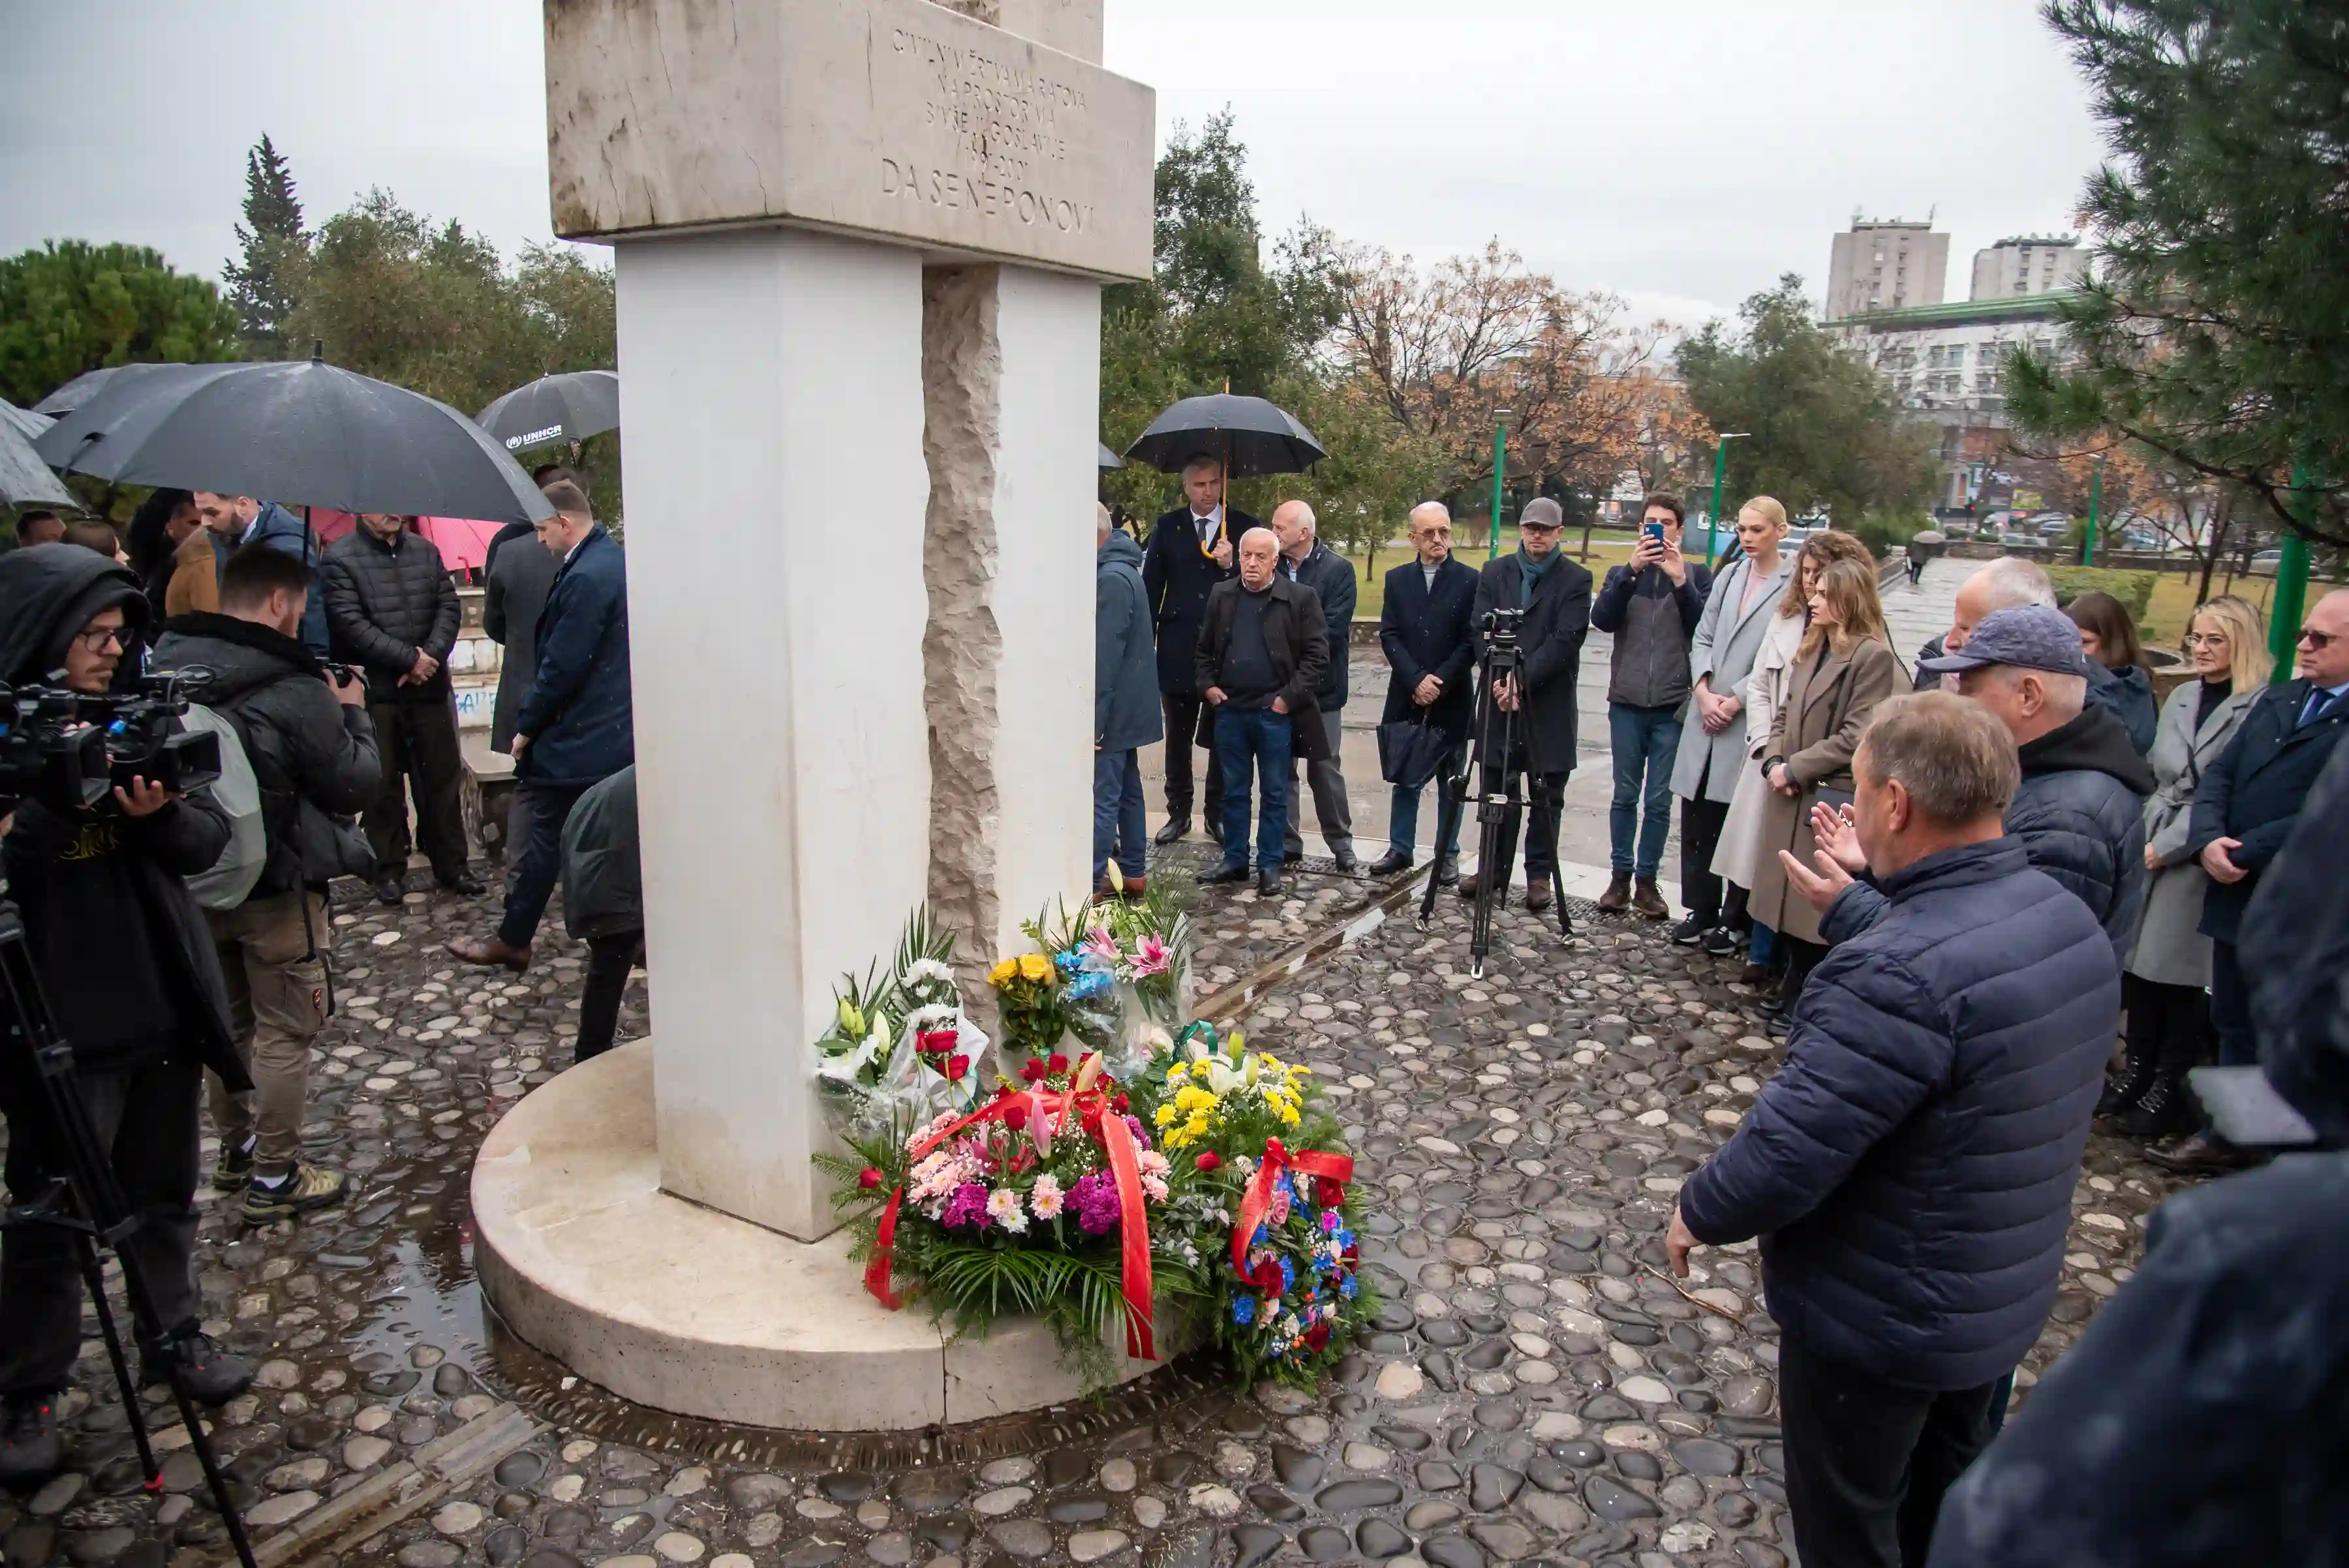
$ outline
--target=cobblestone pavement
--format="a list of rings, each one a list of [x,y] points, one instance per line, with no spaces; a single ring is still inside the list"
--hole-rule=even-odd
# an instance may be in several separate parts
[[[705,1431],[539,1374],[486,1333],[471,1278],[464,1199],[471,1154],[499,1114],[566,1057],[581,957],[550,919],[539,968],[519,981],[450,966],[439,943],[487,919],[485,903],[429,900],[351,913],[336,931],[346,1008],[327,1035],[309,1145],[357,1177],[358,1196],[343,1212],[247,1232],[214,1198],[203,1224],[203,1289],[215,1328],[263,1364],[260,1386],[223,1411],[217,1436],[258,1534],[267,1536],[514,1398],[547,1426],[484,1474],[348,1552],[346,1563],[414,1568],[646,1568],[1083,1563],[1199,1568],[1344,1560],[1467,1568],[1513,1562],[1765,1568],[1789,1560],[1774,1383],[1777,1347],[1749,1249],[1701,1252],[1692,1299],[1656,1274],[1672,1194],[1746,1109],[1775,1059],[1728,968],[1668,945],[1653,926],[1590,924],[1561,950],[1556,929],[1508,912],[1487,979],[1469,982],[1461,904],[1447,897],[1433,934],[1397,918],[1259,998],[1247,1022],[1258,1041],[1316,1066],[1357,1138],[1371,1268],[1386,1299],[1377,1327],[1318,1398],[1274,1389],[1241,1400],[1181,1366],[1102,1406],[997,1432],[983,1448],[938,1439],[801,1454]],[[183,1432],[167,1432],[163,1493],[144,1495],[94,1339],[67,1403],[72,1468],[36,1495],[0,1501],[5,1568],[62,1563],[191,1568],[224,1552]],[[2092,1144],[2054,1317],[2018,1379],[2025,1388],[2127,1274],[2166,1179],[2105,1137]],[[1247,901],[1203,905],[1210,942],[1255,918]],[[623,1033],[643,1029],[638,990]]]

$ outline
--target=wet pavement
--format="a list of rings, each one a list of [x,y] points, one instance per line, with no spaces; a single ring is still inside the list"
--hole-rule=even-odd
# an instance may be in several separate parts
[[[719,1428],[630,1406],[570,1376],[486,1324],[471,1276],[464,1192],[473,1148],[514,1098],[566,1062],[585,957],[550,916],[535,969],[521,979],[455,967],[440,943],[488,921],[489,902],[424,898],[350,911],[336,931],[344,1009],[328,1032],[306,1140],[314,1156],[354,1173],[355,1201],[305,1224],[243,1229],[226,1199],[207,1199],[201,1261],[210,1325],[262,1366],[261,1385],[222,1411],[216,1438],[263,1543],[518,1405],[539,1428],[414,1512],[326,1561],[414,1568],[647,1568],[1090,1563],[1199,1568],[1347,1561],[1472,1568],[1509,1562],[1768,1568],[1791,1558],[1775,1407],[1776,1345],[1750,1248],[1702,1252],[1687,1295],[1662,1278],[1662,1233],[1678,1185],[1734,1127],[1776,1059],[1733,966],[1670,945],[1651,924],[1583,920],[1570,942],[1518,909],[1502,915],[1487,978],[1469,981],[1464,906],[1445,896],[1431,934],[1394,917],[1257,995],[1245,1018],[1253,1038],[1321,1075],[1359,1150],[1367,1265],[1385,1301],[1375,1328],[1318,1397],[1275,1389],[1239,1398],[1202,1366],[1181,1363],[1105,1401],[958,1432],[816,1439]],[[93,1331],[67,1412],[72,1465],[39,1493],[0,1500],[5,1568],[63,1563],[192,1568],[226,1552],[182,1433],[166,1433],[162,1493],[142,1493]],[[2017,1379],[2024,1392],[2131,1271],[2147,1213],[2173,1185],[2119,1142],[2092,1142],[2054,1319]],[[1260,909],[1252,893],[1202,901],[1202,957],[1235,972],[1311,919]],[[640,982],[622,1020],[624,1038],[645,1028]]]

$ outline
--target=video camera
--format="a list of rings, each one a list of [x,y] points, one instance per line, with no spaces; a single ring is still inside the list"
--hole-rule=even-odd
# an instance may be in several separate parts
[[[172,721],[188,710],[185,682],[199,673],[191,671],[142,678],[131,691],[94,696],[47,684],[11,688],[0,684],[0,799],[32,798],[60,811],[85,811],[105,798],[112,787],[141,777],[175,794],[186,794],[221,776],[219,737],[205,732],[172,732]]]
[[[1480,628],[1489,644],[1498,647],[1514,649],[1520,634],[1526,613],[1523,609],[1496,607],[1486,612],[1480,623]]]

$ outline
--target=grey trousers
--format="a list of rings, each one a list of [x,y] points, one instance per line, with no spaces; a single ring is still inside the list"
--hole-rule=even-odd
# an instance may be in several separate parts
[[[1330,759],[1303,764],[1319,828],[1332,853],[1350,852],[1352,839],[1350,808],[1341,771],[1342,709],[1321,711],[1328,741]],[[1301,826],[1304,791],[1298,788],[1297,760],[1291,759],[1288,818],[1283,845],[1286,855],[1302,852]]]

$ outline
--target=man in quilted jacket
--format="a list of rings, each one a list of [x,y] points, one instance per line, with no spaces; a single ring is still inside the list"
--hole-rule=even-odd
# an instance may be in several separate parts
[[[1792,1015],[1785,1065],[1764,1089],[1735,1134],[1683,1187],[1666,1241],[1676,1271],[1688,1272],[1690,1249],[1760,1239],[1768,1307],[1781,1328],[1779,1376],[1789,1504],[1802,1561],[1848,1566],[1922,1563],[1944,1492],[1988,1443],[2006,1376],[2037,1338],[2054,1296],[2075,1183],[2119,1004],[2119,967],[2105,930],[2084,901],[2032,864],[2002,821],[2021,779],[2013,736],[1982,705],[1944,692],[1898,696],[1880,706],[1855,756],[1857,832],[1884,913],[1822,960]]]

